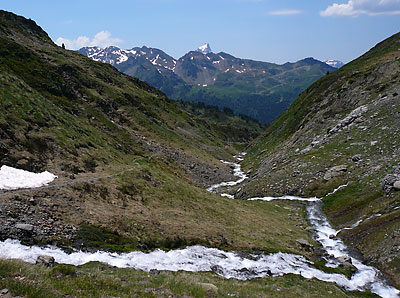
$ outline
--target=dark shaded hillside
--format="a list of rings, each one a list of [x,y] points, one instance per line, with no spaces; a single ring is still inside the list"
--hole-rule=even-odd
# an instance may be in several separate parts
[[[347,185],[337,192],[324,198],[324,209],[334,225],[339,228],[348,227],[362,219],[362,223],[356,229],[344,231],[339,235],[350,245],[360,250],[371,264],[375,264],[389,274],[396,283],[400,283],[399,267],[400,227],[400,194],[393,186],[395,181],[400,179],[398,174],[400,140],[398,136],[400,124],[400,33],[378,44],[367,53],[338,70],[322,78],[304,91],[284,113],[268,127],[264,135],[254,142],[247,161],[248,167],[253,167],[252,181],[244,187],[241,194],[243,198],[256,194],[261,195],[295,194],[305,196],[315,195],[322,198],[340,185]]]

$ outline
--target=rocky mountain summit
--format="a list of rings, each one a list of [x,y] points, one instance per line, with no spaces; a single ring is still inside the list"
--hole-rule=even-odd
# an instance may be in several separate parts
[[[214,54],[208,43],[196,50],[189,52],[179,59],[175,59],[159,49],[144,47],[125,50],[115,47],[109,47],[102,49],[95,47],[80,48],[79,52],[93,60],[108,63],[116,67],[120,71],[143,80],[164,92],[172,99],[190,101],[201,102],[221,108],[227,107],[231,109],[237,114],[243,114],[254,118],[263,123],[269,123],[288,107],[301,91],[326,73],[335,71],[335,68],[312,58],[307,58],[294,63],[288,63],[281,65],[238,58],[223,52]]]
[[[197,51],[204,54],[208,54],[212,53],[212,51],[210,45],[207,43],[199,47],[196,51]]]

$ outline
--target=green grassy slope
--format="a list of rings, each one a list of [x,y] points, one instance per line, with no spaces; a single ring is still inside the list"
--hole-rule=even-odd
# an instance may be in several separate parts
[[[143,82],[120,73],[112,66],[91,60],[74,51],[67,51],[53,44],[45,33],[33,22],[6,12],[0,12],[0,53],[0,111],[0,163],[35,171],[49,170],[59,176],[53,188],[1,193],[0,198],[14,216],[11,225],[23,221],[37,226],[35,234],[24,242],[53,242],[65,245],[81,245],[118,250],[178,247],[188,244],[200,243],[212,246],[250,250],[254,249],[304,251],[291,237],[310,238],[303,228],[307,223],[303,215],[281,226],[280,223],[291,211],[271,206],[259,207],[218,197],[205,191],[205,186],[223,179],[232,179],[231,169],[219,161],[220,157],[228,160],[237,151],[228,140],[244,142],[252,133],[243,120],[237,130],[197,118],[179,108],[162,93]],[[51,216],[58,224],[53,227],[54,233],[46,234],[43,219]],[[257,228],[258,224],[275,227],[270,240],[264,237],[265,231]],[[67,237],[62,232],[64,223],[75,227],[78,231]],[[26,218],[23,210],[36,214]],[[29,203],[30,197],[38,201],[34,205]],[[13,232],[4,232],[1,237],[7,237]],[[287,233],[288,228],[295,232]]]
[[[333,224],[337,227],[345,227],[375,214],[384,214],[371,220],[367,220],[355,230],[340,233],[348,243],[362,252],[369,262],[376,264],[390,274],[395,282],[400,283],[397,248],[400,243],[398,231],[400,223],[397,219],[399,215],[399,193],[393,190],[388,195],[383,191],[381,180],[388,174],[393,174],[393,167],[399,164],[398,156],[399,140],[397,134],[399,125],[400,81],[400,34],[396,34],[376,46],[367,53],[337,71],[322,78],[302,93],[285,113],[270,125],[263,136],[254,141],[246,161],[247,167],[253,167],[253,180],[244,187],[242,196],[270,194],[295,194],[305,196],[315,195],[322,197],[340,185],[350,184],[339,192],[324,199],[324,209]],[[339,165],[347,165],[347,170],[331,180],[323,177],[330,168]],[[361,111],[358,115],[345,119],[351,112],[361,107]],[[372,229],[371,222],[379,226],[379,229]],[[378,251],[385,251],[384,256]]]

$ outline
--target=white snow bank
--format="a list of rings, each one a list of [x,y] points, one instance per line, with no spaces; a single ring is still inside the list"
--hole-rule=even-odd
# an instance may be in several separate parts
[[[40,173],[34,173],[27,171],[10,167],[3,165],[0,169],[0,189],[8,190],[12,190],[22,188],[31,188],[40,187],[46,185],[58,177],[47,171]]]

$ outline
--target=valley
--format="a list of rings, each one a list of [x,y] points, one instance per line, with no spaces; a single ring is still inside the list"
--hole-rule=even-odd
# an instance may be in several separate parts
[[[312,59],[282,66],[239,59],[224,53],[190,52],[178,64],[154,49],[144,48],[130,51],[150,53],[164,62],[165,82],[183,80],[167,68],[176,67],[177,73],[198,70],[201,65],[229,63],[220,69],[246,67],[276,74],[275,79],[289,77],[293,94],[302,92],[289,107],[290,99],[276,111],[270,120],[284,111],[274,122],[265,126],[233,109],[222,110],[197,103],[176,102],[161,91],[131,75],[137,75],[108,64],[112,61],[93,61],[96,49],[87,49],[91,60],[78,52],[58,47],[34,21],[0,10],[0,163],[2,167],[0,186],[0,287],[11,297],[333,297],[399,297],[399,194],[396,184],[400,179],[398,159],[398,105],[400,89],[400,34],[390,37],[359,58],[328,74],[330,66]],[[197,88],[227,95],[224,83],[241,82],[238,75],[211,74],[208,70],[189,77],[192,86],[183,93],[194,99]],[[48,172],[51,178],[35,185],[22,184],[33,178],[26,172],[12,172],[14,168],[36,173]],[[147,58],[136,56],[118,61],[129,63],[138,58],[154,66]],[[297,85],[295,73],[304,74],[304,80]],[[266,78],[253,73],[246,74],[262,81]],[[45,261],[36,262],[39,255],[46,255]]]

